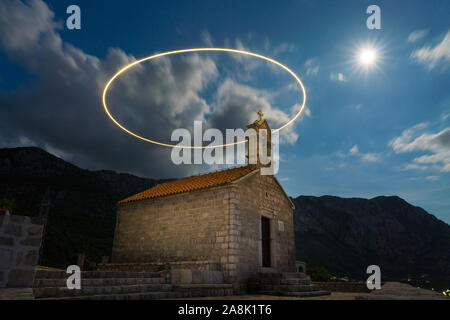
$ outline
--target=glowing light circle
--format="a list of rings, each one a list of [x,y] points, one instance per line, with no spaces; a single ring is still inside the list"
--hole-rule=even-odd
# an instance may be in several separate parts
[[[306,91],[302,82],[298,76],[290,69],[281,63],[271,58],[258,54],[243,50],[224,48],[192,48],[190,49],[184,49],[160,53],[134,61],[121,69],[108,81],[103,91],[102,97],[102,101],[104,109],[109,118],[122,130],[135,137],[144,141],[158,145],[175,148],[196,149],[215,148],[229,146],[246,142],[245,140],[221,145],[195,146],[182,146],[164,143],[152,140],[141,136],[129,130],[119,123],[111,114],[108,109],[106,102],[106,96],[109,88],[114,81],[123,73],[134,66],[146,61],[165,56],[183,53],[196,52],[226,52],[246,55],[254,57],[273,63],[287,72],[296,80],[302,90],[303,98],[302,104],[298,113],[291,119],[279,128],[271,130],[274,132],[280,131],[291,124],[300,116],[304,109],[306,104]]]

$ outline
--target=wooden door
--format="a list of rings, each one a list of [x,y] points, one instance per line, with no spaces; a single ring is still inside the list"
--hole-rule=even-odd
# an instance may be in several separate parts
[[[261,217],[261,223],[262,245],[262,266],[265,267],[270,267],[271,265],[271,255],[270,224],[270,219],[265,217]]]

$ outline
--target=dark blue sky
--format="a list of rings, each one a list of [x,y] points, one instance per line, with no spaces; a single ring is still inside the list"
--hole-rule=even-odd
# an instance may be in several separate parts
[[[98,107],[99,90],[110,75],[129,60],[148,56],[155,52],[206,46],[241,48],[273,57],[288,66],[300,76],[307,88],[309,116],[303,116],[287,134],[299,136],[281,146],[280,180],[290,196],[327,194],[348,197],[373,197],[379,195],[398,195],[415,205],[419,205],[446,222],[450,222],[450,1],[285,1],[281,4],[271,1],[56,1],[25,1],[21,5],[2,0],[0,15],[0,75],[1,141],[3,146],[34,144],[43,147],[83,167],[111,169],[155,177],[185,175],[190,170],[164,169],[164,161],[169,161],[167,152],[126,137],[109,123]],[[291,79],[280,77],[265,66],[245,69],[238,66],[249,61],[234,61],[199,54],[200,59],[213,59],[210,69],[191,60],[192,69],[220,89],[227,78],[233,81],[226,92],[241,97],[252,88],[258,90],[259,100],[287,113],[297,100],[282,89]],[[78,3],[82,14],[82,30],[65,29],[66,7]],[[205,95],[205,104],[196,98],[195,103],[211,107],[210,117],[222,111],[206,84],[198,88],[182,87]],[[366,7],[376,3],[381,9],[381,30],[369,30],[366,26]],[[358,61],[358,55],[365,46],[377,51],[376,67],[365,72]],[[272,101],[260,91],[266,89],[278,97]],[[150,127],[160,126],[155,116]],[[117,137],[111,146],[110,135]],[[245,71],[252,75],[245,79]]]

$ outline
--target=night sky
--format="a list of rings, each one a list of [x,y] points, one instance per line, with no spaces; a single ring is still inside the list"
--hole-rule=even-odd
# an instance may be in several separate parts
[[[81,167],[89,169],[109,169],[154,178],[178,177],[219,169],[215,167],[171,164],[170,149],[146,143],[124,133],[106,117],[101,104],[101,94],[106,81],[119,69],[132,61],[158,52],[195,47],[223,47],[247,50],[277,59],[298,74],[304,82],[308,95],[306,110],[296,122],[281,133],[280,170],[277,176],[289,195],[328,195],[369,198],[380,195],[397,195],[450,223],[450,4],[449,0],[411,1],[241,1],[43,1],[39,0],[23,1],[0,0],[0,147],[37,146]],[[109,98],[112,112],[128,127],[145,136],[169,142],[171,133],[176,128],[192,128],[194,120],[203,120],[205,128],[241,128],[257,118],[256,111],[262,108],[272,128],[282,125],[298,110],[302,95],[288,74],[260,60],[226,53],[192,53],[157,59],[131,71],[112,86]],[[68,30],[66,7],[75,3],[81,8],[81,30]],[[376,3],[381,9],[381,30],[368,30],[366,7]]]

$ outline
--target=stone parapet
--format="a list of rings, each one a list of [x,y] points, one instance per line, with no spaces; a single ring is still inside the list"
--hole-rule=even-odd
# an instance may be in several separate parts
[[[32,287],[35,270],[34,268],[38,261],[39,257],[39,250],[41,245],[43,229],[42,221],[38,218],[14,215],[8,213],[0,215],[0,288],[9,287]]]

